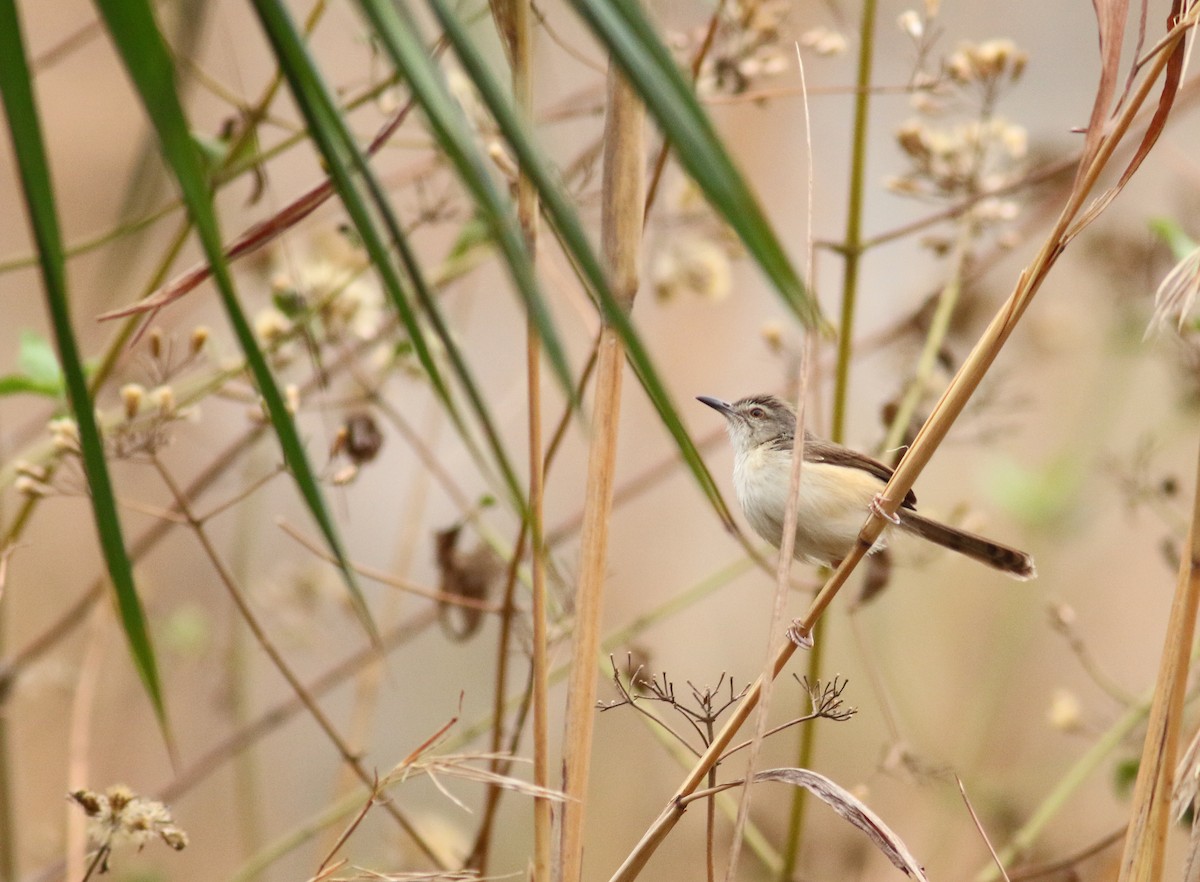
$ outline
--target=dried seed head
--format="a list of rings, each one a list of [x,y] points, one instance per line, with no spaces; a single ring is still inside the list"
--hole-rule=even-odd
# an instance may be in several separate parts
[[[165,385],[156,388],[150,393],[152,401],[159,411],[160,416],[171,416],[175,411],[176,404],[172,387]]]
[[[51,493],[51,488],[41,481],[27,475],[18,475],[15,480],[13,486],[16,492],[23,496],[31,498],[38,497],[45,497]]]
[[[962,85],[977,83],[985,85],[996,85],[1002,80],[1014,81],[1020,78],[1028,61],[1028,54],[1019,50],[1013,41],[1005,38],[999,38],[976,44],[968,42],[962,44],[945,62],[945,70],[952,79]]]
[[[142,797],[124,785],[113,785],[103,793],[80,789],[69,794],[70,799],[82,807],[89,818],[89,836],[96,845],[106,847],[127,843],[142,848],[149,839],[157,836],[173,849],[180,850],[188,844],[187,834],[175,825],[167,807],[160,802]]]
[[[14,470],[19,475],[26,476],[38,481],[44,481],[48,476],[48,471],[44,466],[33,463],[23,459],[17,459],[14,464]]]
[[[139,413],[145,397],[145,389],[140,384],[130,383],[121,387],[120,392],[126,420],[133,420]]]
[[[79,450],[79,438],[78,427],[74,419],[69,417],[62,417],[50,421],[48,425],[53,445],[58,452]]]
[[[153,359],[158,360],[162,358],[165,348],[164,333],[161,328],[155,327],[150,330],[147,336],[147,343],[150,354]]]
[[[351,463],[337,470],[332,476],[331,481],[336,486],[342,486],[347,485],[355,480],[359,472],[359,467]]]
[[[191,356],[198,355],[204,348],[210,336],[210,331],[208,327],[201,325],[193,329],[189,343]]]
[[[292,322],[279,310],[272,307],[263,310],[254,318],[255,336],[264,344],[272,344],[291,330]]]
[[[897,23],[900,30],[914,40],[918,41],[922,39],[925,33],[924,22],[920,14],[914,10],[910,9],[902,12],[898,18]]]
[[[1065,632],[1073,629],[1077,620],[1077,615],[1073,607],[1066,603],[1055,603],[1050,609],[1051,625],[1057,630]]]
[[[1047,716],[1050,725],[1056,730],[1069,733],[1078,731],[1082,728],[1083,720],[1082,706],[1077,696],[1073,693],[1064,689],[1057,689],[1054,694]]]
[[[777,353],[781,351],[783,347],[784,333],[784,326],[779,320],[770,320],[763,324],[760,331],[763,340],[767,346],[772,352]]]
[[[829,57],[844,54],[848,47],[847,41],[844,35],[834,30],[822,26],[811,29],[802,34],[799,41],[802,47],[812,49],[818,56]]]
[[[712,239],[696,235],[685,235],[672,238],[666,243],[655,259],[652,272],[655,293],[662,300],[669,300],[681,292],[689,291],[709,300],[718,301],[728,296],[732,283],[732,274],[728,253]]]

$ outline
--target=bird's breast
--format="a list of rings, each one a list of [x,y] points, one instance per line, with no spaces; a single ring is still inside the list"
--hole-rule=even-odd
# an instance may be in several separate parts
[[[802,465],[798,500],[795,556],[827,563],[844,557],[852,546],[867,515],[868,505],[883,488],[883,482],[866,470],[826,463],[807,461]],[[790,477],[791,457],[789,452],[759,447],[735,459],[734,481],[737,497],[748,522],[759,535],[778,548],[781,543]]]

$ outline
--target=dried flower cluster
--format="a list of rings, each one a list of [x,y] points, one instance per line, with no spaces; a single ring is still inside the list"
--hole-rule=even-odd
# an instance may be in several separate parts
[[[88,833],[90,839],[99,849],[100,871],[106,872],[108,855],[115,846],[134,845],[140,850],[152,839],[158,838],[175,850],[181,850],[188,845],[188,835],[175,824],[170,812],[163,803],[140,796],[125,785],[112,785],[104,793],[83,789],[70,793],[69,798],[83,809],[89,818]]]
[[[273,305],[260,311],[254,321],[255,334],[264,346],[274,346],[276,361],[287,362],[296,354],[296,349],[284,343],[296,330],[316,344],[371,340],[378,335],[387,317],[382,292],[365,272],[369,263],[365,252],[346,230],[326,232],[315,237],[299,258],[277,252],[270,283]]]
[[[910,163],[910,169],[902,176],[889,180],[889,188],[898,193],[937,199],[961,198],[1000,188],[1013,181],[1027,152],[1026,130],[996,115],[987,119],[959,122],[936,128],[923,119],[908,120],[897,133],[897,141]],[[988,207],[987,215],[999,219],[1009,219],[1016,212],[994,204]]]
[[[1003,87],[1018,80],[1023,73],[1028,61],[1028,55],[1017,47],[1013,41],[1005,38],[998,38],[979,43],[964,42],[944,61],[945,72],[957,85],[981,89],[986,102],[994,101]]]
[[[785,20],[791,5],[783,0],[729,0],[718,26],[714,41],[700,68],[696,83],[697,93],[703,97],[741,94],[762,80],[783,73],[790,64],[790,48],[784,32]],[[693,59],[706,38],[708,28],[706,24],[684,34],[674,33],[668,41],[684,67],[690,67]]]
[[[918,115],[905,122],[896,133],[897,142],[909,165],[904,172],[885,181],[890,190],[898,194],[933,201],[957,201],[976,198],[966,218],[977,232],[1012,221],[1018,214],[1018,203],[1008,199],[987,196],[1017,181],[1022,173],[1028,149],[1026,129],[997,114],[994,109],[1004,89],[1021,78],[1029,58],[1009,39],[995,39],[977,43],[963,43],[940,63],[936,74],[919,70],[914,76],[913,104]],[[926,8],[923,15],[912,10],[900,16],[899,27],[917,43],[919,55],[927,54],[935,9]],[[938,251],[946,247],[946,241],[935,238],[927,242]],[[949,119],[945,118],[953,108],[966,108]]]
[[[729,295],[732,285],[732,260],[742,255],[740,243],[727,227],[716,221],[710,208],[689,179],[681,185],[672,200],[671,221],[653,243],[653,255],[650,273],[653,289],[660,300],[668,301],[688,292],[711,301],[721,301]]]
[[[186,371],[200,364],[210,333],[206,327],[198,326],[189,334],[186,345],[182,347],[156,327],[147,334],[145,351],[141,362],[147,378],[153,385],[150,389],[138,382],[127,382],[120,389],[120,418],[100,421],[105,427],[105,440],[109,455],[120,460],[141,454],[152,455],[171,442],[173,423],[197,417],[197,408],[180,406],[174,385]]]

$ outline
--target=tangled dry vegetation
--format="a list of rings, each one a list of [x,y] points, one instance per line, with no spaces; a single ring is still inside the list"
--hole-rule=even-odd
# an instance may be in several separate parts
[[[802,7],[777,0],[643,8],[623,0],[575,0],[567,10],[525,1],[218,4],[96,0],[88,25],[64,25],[48,6],[0,0],[0,78],[11,145],[0,275],[12,313],[0,386],[0,880],[121,878],[463,880],[922,878],[1159,878],[1198,867],[1193,805],[1200,775],[1189,674],[1200,585],[1200,492],[1178,445],[1195,443],[1200,341],[1195,142],[1194,81],[1184,65],[1200,6],[1095,0],[1096,22],[1075,11],[1058,58],[1046,58],[1038,11],[1013,8],[1012,33],[973,33],[982,3]],[[895,470],[877,505],[863,512],[862,543],[832,571],[777,561],[730,510],[722,432],[685,406],[712,381],[725,393],[779,392],[834,441],[866,441]],[[971,530],[990,519],[1036,546],[1042,579],[1001,593],[977,572],[903,545],[865,556],[927,465],[946,519]],[[94,102],[118,122],[70,144],[62,132]],[[1046,123],[1030,93],[1076,115]]]

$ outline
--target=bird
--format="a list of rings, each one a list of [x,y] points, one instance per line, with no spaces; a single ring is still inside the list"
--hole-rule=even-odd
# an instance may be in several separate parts
[[[864,454],[805,432],[793,558],[836,567],[851,551],[868,514],[893,473],[890,467]],[[722,414],[735,454],[733,480],[738,501],[749,524],[765,540],[778,548],[782,541],[797,420],[792,407],[774,395],[752,395],[731,403],[704,395],[696,399]],[[1037,576],[1030,554],[917,514],[915,493],[909,490],[884,533],[900,530],[964,555],[1021,581]],[[882,536],[871,551],[882,549],[885,540]]]

